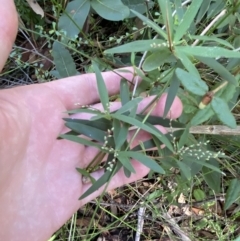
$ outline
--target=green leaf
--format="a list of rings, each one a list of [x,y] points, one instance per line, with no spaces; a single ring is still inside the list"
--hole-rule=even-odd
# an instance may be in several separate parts
[[[201,201],[205,199],[206,198],[206,194],[200,189],[196,189],[193,191],[193,195],[196,200],[197,201]]]
[[[122,165],[117,164],[113,169],[112,172],[108,171],[107,171],[98,179],[94,183],[79,199],[80,200],[88,196],[99,189],[101,187],[105,184],[109,182],[112,177],[117,173],[122,166]],[[107,160],[107,162],[110,162],[113,158],[113,154],[109,154]]]
[[[126,79],[121,79],[120,86],[120,94],[121,102],[122,106],[129,102],[130,100],[130,93],[128,83]]]
[[[200,79],[179,68],[177,68],[175,72],[175,73],[177,77],[181,82],[184,87],[190,92],[197,95],[201,96],[205,95],[208,90],[208,87],[206,83]]]
[[[198,111],[194,116],[191,121],[191,125],[194,126],[196,126],[210,119],[214,114],[214,112],[212,108],[211,109],[211,105],[208,105],[206,108],[198,110]]]
[[[187,69],[190,74],[194,75],[198,78],[201,79],[201,77],[197,69],[190,59],[189,58],[184,52],[180,51],[179,50],[177,46],[175,48],[175,54],[177,58],[179,58],[183,66]]]
[[[237,86],[237,82],[235,77],[222,65],[214,59],[204,58],[206,57],[199,57],[198,55],[197,59],[198,59],[203,63],[207,65],[211,68],[217,73],[225,80],[232,84],[232,85]]]
[[[78,133],[86,136],[92,139],[100,142],[104,142],[104,136],[106,136],[106,132],[103,131],[93,127],[79,123],[69,122],[65,123],[65,125],[72,130]]]
[[[154,3],[152,1],[148,1],[147,5],[145,0],[122,0],[123,4],[124,4],[130,8],[128,9],[132,9],[142,14],[146,12],[154,6]],[[129,13],[131,14],[127,17],[130,18],[134,17],[136,16],[132,13]]]
[[[89,2],[91,2],[91,7],[103,18],[112,21],[119,21],[124,19],[128,17],[130,13],[129,8],[125,5],[123,4],[121,0],[93,0]]]
[[[163,117],[166,118],[167,114],[168,114],[170,109],[177,94],[180,84],[179,80],[177,79],[175,74],[174,73],[173,77],[172,81],[171,81],[167,96],[166,102],[165,104],[164,113]]]
[[[56,68],[61,78],[63,78],[73,76],[78,74],[74,61],[69,51],[59,42],[56,41],[53,43],[52,54]]]
[[[203,166],[205,162],[204,158],[200,158],[200,162],[199,160],[196,159],[198,158],[193,158],[193,156],[190,156],[189,153],[185,153],[184,155],[183,153],[183,158],[182,163],[183,163],[189,167],[191,172],[191,177],[195,176],[197,174],[201,171]],[[199,158],[200,154],[198,157]]]
[[[67,111],[65,112],[69,114],[81,113],[85,113],[97,115],[101,115],[101,113],[103,117],[104,115],[101,111],[96,109],[81,108],[79,109],[75,109]]]
[[[203,1],[204,0],[193,0],[191,4],[188,8],[185,14],[184,15],[182,20],[177,28],[175,33],[174,36],[174,42],[178,42],[187,31],[192,23],[193,23],[195,17]]]
[[[101,147],[102,146],[94,142],[90,141],[78,136],[72,135],[63,134],[58,137],[75,142],[83,145],[96,147],[96,148],[100,149]]]
[[[183,133],[180,138],[179,143],[178,145],[179,149],[185,145],[187,143],[189,135],[189,131],[190,125],[188,124],[185,128],[185,129]]]
[[[81,175],[86,177],[89,178],[92,184],[96,181],[90,174],[91,173],[89,173],[85,170],[84,169],[76,168],[76,169]]]
[[[150,140],[143,142],[140,144],[131,149],[131,151],[141,151],[142,149],[143,146],[145,150],[149,149],[154,148],[156,147],[155,143],[152,138],[151,140],[150,138]]]
[[[105,111],[108,112],[109,112],[109,101],[108,92],[104,81],[101,73],[96,63],[93,60],[92,65],[92,66],[96,75],[97,81],[98,91],[102,105],[103,105]]]
[[[221,175],[221,174],[212,170],[207,167],[203,167],[202,171],[203,173],[203,177],[209,187],[215,191],[216,193],[220,193]],[[212,158],[210,158],[209,163],[219,168],[219,162],[216,160]]]
[[[211,102],[211,105],[219,120],[223,122],[223,123],[231,128],[236,128],[237,126],[236,121],[233,115],[229,109],[229,108],[226,102],[220,98],[216,97],[215,96]]]
[[[138,152],[128,151],[121,151],[123,152],[119,152],[119,155],[127,157],[130,157],[137,160],[152,170],[156,172],[161,174],[165,174],[165,172],[162,168],[157,162],[150,158],[148,156]]]
[[[111,129],[112,125],[111,121],[108,120],[104,118],[101,118],[97,120],[91,121],[93,120],[83,119],[77,119],[67,118],[63,118],[63,120],[64,120],[68,123],[70,122],[83,124],[87,126],[94,127],[98,129],[103,131],[107,131],[107,129]]]
[[[194,162],[202,166],[205,166],[211,169],[212,170],[213,170],[223,175],[224,173],[217,167],[213,165],[206,162],[204,162],[201,160],[194,159],[193,162]]]
[[[218,58],[222,57],[227,58],[240,58],[240,53],[220,47],[215,47],[195,46],[178,46],[178,49],[190,55],[203,57],[212,58]]]
[[[88,0],[75,0],[68,3],[64,13],[63,14],[60,18],[58,24],[58,29],[66,32],[69,38],[73,38],[77,36],[83,27],[90,10],[90,1]]]
[[[190,166],[184,163],[185,162],[177,161],[177,166],[178,164],[181,174],[188,180],[190,180],[192,178],[191,169],[192,168],[188,167]]]
[[[119,150],[122,146],[123,144],[127,139],[128,132],[129,126],[129,125],[125,123],[121,123],[119,120],[115,119],[113,121],[114,132],[113,130],[113,135],[115,143],[115,149]]]
[[[151,115],[151,116],[148,117],[147,122],[148,123],[154,125],[161,125],[165,127],[170,127],[170,120],[162,117],[156,116]],[[172,128],[173,127],[177,127],[182,128],[186,126],[176,121],[171,121]],[[137,118],[139,121],[143,121],[143,119],[147,116],[145,115],[139,114],[138,113]]]
[[[119,46],[109,49],[104,51],[105,54],[121,53],[134,52],[138,52],[151,51],[155,51],[164,47],[165,42],[164,40],[156,39],[152,39],[150,40],[139,40]]]
[[[127,123],[131,125],[137,126],[137,127],[150,133],[151,134],[155,135],[157,138],[171,150],[173,151],[173,148],[171,142],[155,127],[147,123],[143,123],[138,120],[137,119],[122,115],[116,114],[111,114],[113,118],[115,118]]]
[[[182,5],[182,0],[174,0],[174,2],[176,13],[177,18],[179,22],[183,19],[184,13],[184,7]]]
[[[203,1],[201,6],[198,12],[196,19],[196,24],[198,24],[202,19],[205,15],[210,5],[211,1],[212,0],[206,0],[208,1]]]
[[[175,58],[167,47],[162,47],[161,50],[156,51],[158,52],[155,52],[148,56],[144,62],[143,66],[143,70],[148,72],[158,68],[160,66],[164,64],[164,63],[171,62],[177,59],[175,59]],[[170,58],[171,57],[173,58]]]
[[[232,179],[228,188],[226,195],[226,197],[225,201],[224,210],[227,210],[238,198],[239,200],[240,194],[240,180],[238,179]]]
[[[138,104],[139,103],[141,102],[143,98],[142,97],[138,97],[128,102],[119,109],[116,113],[117,114],[122,114],[128,111],[130,111],[135,108]]]
[[[232,45],[227,41],[223,39],[218,38],[214,36],[208,36],[204,35],[206,36],[194,35],[190,35],[190,38],[194,39],[203,40],[201,41],[206,41],[215,42],[230,48],[233,49],[234,49],[233,45]]]
[[[123,166],[124,167],[131,173],[136,173],[136,172],[133,166],[132,165],[130,160],[129,157],[124,156],[120,155],[122,154],[120,153],[117,158],[118,158],[119,162],[120,161]]]
[[[161,29],[161,27],[160,27],[154,22],[149,19],[143,15],[133,10],[130,11],[132,12],[139,18],[144,22],[145,22],[147,26],[148,26],[154,30],[161,36],[166,40],[168,39],[166,32]]]
[[[99,189],[101,187],[109,181],[112,175],[111,172],[107,171],[98,179],[98,180],[94,182],[92,186],[78,199],[81,200],[88,196]]]
[[[158,0],[159,5],[160,7],[164,22],[165,25],[168,33],[168,41],[171,42],[172,42],[173,30],[173,21],[172,12],[170,4],[171,4],[169,0]]]

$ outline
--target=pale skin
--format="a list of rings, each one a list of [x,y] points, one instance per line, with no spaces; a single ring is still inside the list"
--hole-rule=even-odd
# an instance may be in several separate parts
[[[68,78],[48,83],[14,88],[0,91],[0,184],[0,240],[26,240],[45,241],[71,217],[80,207],[101,194],[102,188],[80,202],[78,198],[89,188],[90,184],[83,184],[81,175],[76,171],[76,167],[85,168],[97,152],[94,148],[84,146],[65,140],[56,140],[57,136],[65,131],[63,117],[67,116],[66,111],[76,108],[76,102],[82,105],[95,104],[99,100],[94,73]],[[2,69],[11,49],[16,36],[18,24],[16,10],[12,0],[1,0],[0,15],[0,51],[1,55],[0,62],[0,68]],[[108,187],[109,190],[140,179],[149,172],[147,168],[136,161],[132,161],[137,173],[127,179],[121,171],[112,179]],[[103,76],[110,95],[118,93],[120,77],[112,72],[104,72]],[[176,118],[180,116],[183,106],[177,97],[171,108],[171,117]],[[166,96],[162,96],[153,112],[154,115],[162,115]],[[133,144],[137,144],[139,140],[145,140],[151,137],[142,131]],[[132,80],[133,73],[120,73],[126,78]],[[151,100],[147,98],[139,105],[140,110]],[[102,169],[92,174],[96,179],[102,175]],[[110,108],[115,109],[119,108],[119,103],[113,103]],[[134,71],[129,67],[130,72]]]

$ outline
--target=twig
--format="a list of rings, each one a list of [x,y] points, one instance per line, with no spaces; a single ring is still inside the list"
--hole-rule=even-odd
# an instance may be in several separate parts
[[[135,238],[135,241],[139,241],[140,239],[141,234],[142,232],[144,221],[144,217],[146,209],[146,207],[140,207],[138,213],[138,219],[137,230]]]
[[[165,213],[163,216],[167,222],[168,222],[170,226],[174,231],[176,233],[181,237],[181,240],[186,241],[191,241],[191,239],[181,230],[179,226],[171,217],[168,213]]]
[[[232,129],[226,126],[222,125],[203,125],[201,126],[196,126],[190,127],[189,132],[189,133],[196,134],[202,134],[219,135],[240,135],[240,126],[238,126],[234,129]],[[165,127],[166,130],[171,133],[172,132],[180,130],[184,130],[186,128],[179,128],[169,127]],[[134,130],[139,128],[137,127],[133,126],[128,129],[130,130]]]
[[[238,126],[234,129],[232,129],[226,126],[220,125],[204,125],[200,126],[196,126],[190,127],[189,132],[193,134],[202,134],[219,135],[240,135],[240,126]],[[172,128],[172,131],[182,130],[185,128]],[[165,128],[169,131],[171,131],[170,128]]]

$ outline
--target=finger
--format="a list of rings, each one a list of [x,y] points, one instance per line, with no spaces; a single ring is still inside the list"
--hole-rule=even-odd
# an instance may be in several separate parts
[[[169,111],[167,115],[167,118],[175,119],[179,117],[182,113],[183,107],[181,100],[176,96]],[[160,98],[157,103],[156,105],[150,115],[163,116],[167,97],[167,93],[164,93]],[[151,102],[155,97],[156,96],[151,96],[143,99],[138,105],[137,113],[139,113],[147,107]],[[77,113],[79,114],[75,114],[71,115],[71,118],[76,119],[89,119],[94,116],[96,116],[94,114],[82,113]],[[111,102],[110,105],[110,112],[113,112],[121,108],[121,103],[116,101],[117,102]],[[91,105],[91,108],[101,111],[105,110],[104,109],[101,103],[97,103],[99,104]],[[149,108],[144,112],[147,113],[149,109]]]
[[[134,168],[136,173],[131,175],[129,178],[125,176],[123,169],[120,169],[116,174],[111,180],[108,185],[107,190],[111,190],[129,183],[133,182],[142,178],[148,174],[149,170],[149,168],[148,168],[139,162],[135,160],[132,160],[132,164]],[[81,201],[81,205],[83,205],[100,195],[104,190],[104,186],[99,189],[90,195],[85,198]],[[103,175],[104,171],[103,170],[99,170],[91,174],[95,180],[97,180]],[[92,184],[88,183],[83,185],[83,193],[85,193]]]
[[[18,18],[15,6],[13,0],[3,0],[1,1],[0,14],[0,32],[1,30],[0,39],[0,51],[1,55],[0,62],[0,71],[1,71],[7,59],[12,48],[12,46],[16,37],[18,26]]]
[[[97,86],[96,77],[94,73],[90,73],[88,74],[84,74],[79,76],[75,76],[51,82],[50,82],[44,84],[48,86],[53,89],[62,101],[67,110],[77,108],[76,103],[80,105],[87,105],[95,103],[99,101],[99,96]],[[102,73],[103,78],[105,82],[109,95],[114,95],[118,93],[120,89],[120,82],[122,77],[133,83],[134,71],[135,70],[131,67],[127,68],[124,68],[124,70],[129,72],[122,72],[123,69],[116,70],[117,74],[112,71]]]

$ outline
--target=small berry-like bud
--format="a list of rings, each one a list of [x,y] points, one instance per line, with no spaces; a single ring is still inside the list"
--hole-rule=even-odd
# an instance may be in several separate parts
[[[212,100],[214,94],[215,93],[210,91],[206,93],[203,98],[199,105],[199,109],[204,109]]]

